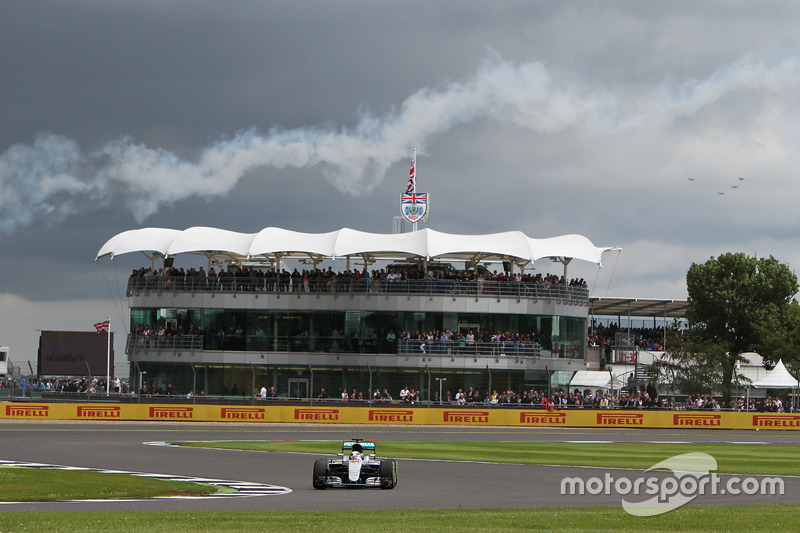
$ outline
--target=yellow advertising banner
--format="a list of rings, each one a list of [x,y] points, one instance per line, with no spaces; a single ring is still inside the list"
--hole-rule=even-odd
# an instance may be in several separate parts
[[[504,426],[531,427],[563,427],[648,428],[751,429],[800,430],[800,414],[740,412],[631,410],[582,410],[556,411],[497,407],[477,408],[399,406],[310,406],[257,404],[252,406],[231,406],[207,404],[176,405],[162,404],[69,404],[23,403],[0,403],[0,419],[43,420],[112,420],[129,421],[293,423],[411,425]]]

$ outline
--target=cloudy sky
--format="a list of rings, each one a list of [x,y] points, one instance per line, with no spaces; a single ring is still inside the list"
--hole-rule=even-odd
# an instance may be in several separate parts
[[[414,147],[418,150],[418,191],[431,193],[432,207],[427,226],[445,232],[478,234],[520,229],[534,238],[579,233],[601,246],[622,246],[622,253],[607,253],[602,267],[575,264],[571,272],[589,280],[593,296],[686,298],[685,274],[690,265],[727,251],[775,257],[795,269],[800,265],[798,190],[800,171],[800,6],[792,2],[697,2],[335,1],[284,2],[140,1],[10,1],[0,3],[0,244],[0,345],[9,345],[14,363],[35,362],[39,330],[92,330],[92,324],[110,314],[118,336],[125,336],[127,302],[119,296],[131,268],[147,264],[142,255],[94,262],[97,251],[111,236],[131,228],[213,226],[249,233],[272,225],[310,233],[345,228],[390,233]],[[176,265],[195,266],[193,260],[181,257]],[[117,363],[125,361],[117,342]]]

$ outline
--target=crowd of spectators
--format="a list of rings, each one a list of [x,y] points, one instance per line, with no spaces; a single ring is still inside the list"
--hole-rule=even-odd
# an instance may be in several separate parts
[[[12,378],[7,378],[0,380],[0,389],[6,388],[10,389],[21,388],[28,388],[35,384],[35,388],[38,388],[38,386],[35,379],[29,381],[23,378],[19,380]]]
[[[654,383],[637,389],[610,392],[601,390],[578,389],[553,391],[550,397],[544,392],[533,389],[524,390],[520,393],[510,390],[494,390],[490,393],[474,387],[458,388],[454,395],[450,390],[443,391],[440,399],[438,391],[432,391],[431,403],[465,406],[528,406],[549,410],[596,409],[623,409],[694,410],[717,411],[725,410],[769,412],[784,412],[785,408],[779,398],[770,397],[759,399],[741,397],[733,400],[730,407],[712,395],[696,395],[677,400],[675,396],[660,395]],[[413,404],[422,402],[421,392],[405,385],[395,398],[385,389],[376,387],[371,394],[352,389],[343,389],[340,394],[329,396],[323,388],[314,398],[322,400],[338,400],[344,402],[377,402]],[[275,397],[274,388],[268,397]]]
[[[539,341],[538,335],[534,332],[528,334],[512,333],[508,331],[504,332],[496,331],[494,334],[487,330],[480,331],[476,335],[472,329],[463,335],[461,332],[451,332],[450,328],[443,331],[435,329],[426,332],[417,330],[413,334],[409,331],[405,331],[401,333],[400,340],[410,340],[434,342],[446,342],[453,341],[459,343],[463,343],[470,345],[476,342],[489,343],[493,342],[502,343],[535,343]]]
[[[486,353],[539,356],[541,348],[539,336],[534,332],[526,334],[496,331],[494,334],[487,330],[480,331],[476,334],[473,330],[469,330],[465,333],[459,332],[452,332],[450,329],[440,330],[418,331],[412,334],[409,330],[401,333],[398,346],[398,353],[445,354],[452,353],[463,354]]]
[[[158,383],[152,383],[148,385],[147,381],[142,381],[141,387],[138,391],[140,395],[161,396],[173,396],[179,394],[174,389],[171,383],[169,383],[164,386]]]
[[[627,334],[629,331],[632,338],[630,346],[625,346],[631,348],[635,347],[642,350],[655,351],[664,351],[664,327],[644,328],[630,328],[620,329],[617,323],[613,322],[608,325],[594,323],[588,328],[587,337],[587,345],[590,347],[598,347],[603,348],[617,345],[616,334],[623,331]]]
[[[579,409],[647,409],[701,411],[748,411],[778,413],[790,411],[779,397],[754,398],[746,397],[734,398],[729,405],[711,395],[690,395],[682,399],[660,395],[652,382],[635,390],[626,388],[613,394],[601,390],[575,389],[571,391],[557,390],[548,398],[546,394],[534,389],[524,390],[520,393],[510,390],[494,390],[490,393],[470,386],[466,391],[460,387],[454,395],[450,390],[443,391],[441,399],[437,390],[432,393],[431,400],[434,404],[442,403],[464,406],[529,406],[550,410]],[[23,388],[60,393],[105,394],[105,377],[86,377],[54,379],[7,379],[0,381],[0,388]],[[421,391],[405,386],[399,392],[396,400],[387,389],[376,387],[370,394],[356,389],[342,389],[341,394],[329,395],[323,387],[315,398],[321,400],[338,400],[344,402],[362,402],[401,403],[411,405],[422,402]],[[162,385],[144,381],[138,391],[132,391],[128,382],[115,377],[112,381],[111,394],[129,394],[137,392],[144,396],[184,396],[174,390],[172,384]],[[256,399],[278,399],[278,394],[274,387],[263,387],[255,393]],[[229,393],[235,396],[241,393],[235,388]],[[196,395],[190,391],[186,397],[190,399]],[[205,397],[205,391],[200,391],[197,397]]]
[[[23,378],[18,379],[12,378],[8,378],[0,382],[0,388],[12,388],[35,389],[42,391],[64,393],[95,394],[106,393],[106,381],[105,377],[93,377],[86,376],[78,378],[53,378],[49,379],[45,378],[39,379],[33,378],[29,379]],[[115,377],[111,380],[111,393],[118,394],[126,394],[130,392],[128,382]]]
[[[436,269],[425,272],[413,266],[391,267],[369,270],[350,269],[338,272],[333,271],[332,267],[299,270],[247,267],[231,265],[227,270],[223,267],[210,267],[207,273],[203,266],[196,268],[144,268],[134,269],[130,276],[133,281],[141,280],[142,288],[170,290],[251,290],[270,292],[332,292],[346,290],[378,291],[399,289],[402,282],[425,281],[450,281],[457,287],[459,282],[473,282],[479,293],[491,294],[491,288],[498,285],[553,286],[588,287],[583,278],[568,279],[551,274],[510,272],[483,270],[460,270]]]
[[[702,395],[698,394],[693,396],[687,396],[685,400],[676,403],[673,398],[670,398],[669,408],[674,408],[688,410],[698,410],[715,411],[726,410],[767,412],[780,413],[786,412],[783,402],[780,398],[769,396],[765,398],[757,398],[743,397],[733,398],[730,404],[717,399],[712,395]]]
[[[435,329],[427,331],[416,330],[413,334],[409,331],[403,331],[398,337],[393,331],[389,331],[385,337],[386,341],[394,346],[397,341],[401,344],[401,354],[410,350],[403,346],[403,341],[418,341],[413,343],[414,351],[418,350],[424,353],[444,353],[456,346],[466,348],[474,346],[478,343],[496,343],[510,349],[517,345],[525,351],[523,347],[537,345],[540,341],[539,335],[535,332],[523,334],[497,331],[493,333],[487,330],[480,331],[476,334],[472,329],[465,333],[453,332],[449,329],[441,330]],[[182,326],[166,325],[150,325],[140,324],[129,332],[129,335],[139,337],[141,343],[165,337],[178,336],[203,337],[206,331],[200,326],[195,327],[192,323],[185,330]],[[231,329],[230,334],[240,335],[244,332]],[[335,330],[331,338],[340,337]],[[257,330],[254,335],[264,335]]]
[[[181,326],[165,325],[148,325],[140,324],[129,332],[129,335],[135,335],[147,337],[182,336],[193,336],[202,337],[205,333],[201,325],[197,327],[190,325],[185,329]]]

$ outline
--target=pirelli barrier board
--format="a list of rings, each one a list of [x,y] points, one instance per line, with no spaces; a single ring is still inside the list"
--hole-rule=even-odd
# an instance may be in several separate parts
[[[156,404],[52,404],[14,402],[0,404],[0,419],[35,420],[106,420],[137,421],[260,422],[307,423],[452,425],[479,426],[558,427],[687,428],[691,428],[800,430],[800,414],[776,414],[745,412],[637,411],[611,411],[597,410],[551,411],[495,408],[479,409],[449,408],[276,406],[164,405]]]

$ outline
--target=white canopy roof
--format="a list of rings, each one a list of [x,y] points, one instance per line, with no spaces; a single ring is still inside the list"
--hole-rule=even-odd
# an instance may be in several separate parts
[[[612,375],[606,371],[594,371],[582,370],[576,372],[569,384],[570,387],[584,387],[592,389],[610,389],[612,385],[616,388],[618,387],[618,383],[615,377],[612,384]]]
[[[754,388],[798,388],[798,380],[791,375],[785,367],[780,359],[776,366],[764,378],[752,384]]]
[[[531,238],[518,231],[478,235],[464,235],[443,233],[426,228],[415,232],[398,234],[380,234],[363,232],[347,228],[327,233],[304,233],[273,227],[266,228],[257,233],[249,234],[208,227],[194,227],[184,230],[146,228],[126,231],[111,238],[98,251],[96,259],[138,251],[153,257],[166,257],[183,253],[193,253],[230,261],[266,259],[271,261],[296,257],[309,257],[318,259],[356,256],[371,260],[411,258],[431,260],[444,259],[472,261],[503,260],[523,265],[543,258],[564,259],[577,259],[600,264],[603,251],[620,249],[613,247],[597,247],[586,237],[574,234],[542,239]]]
[[[130,230],[117,234],[106,242],[98,253],[96,259],[105,255],[110,255],[114,256],[132,252],[151,252],[158,253],[160,250],[167,249],[173,240],[179,236],[181,232],[177,230],[158,228],[142,228],[144,229]]]

